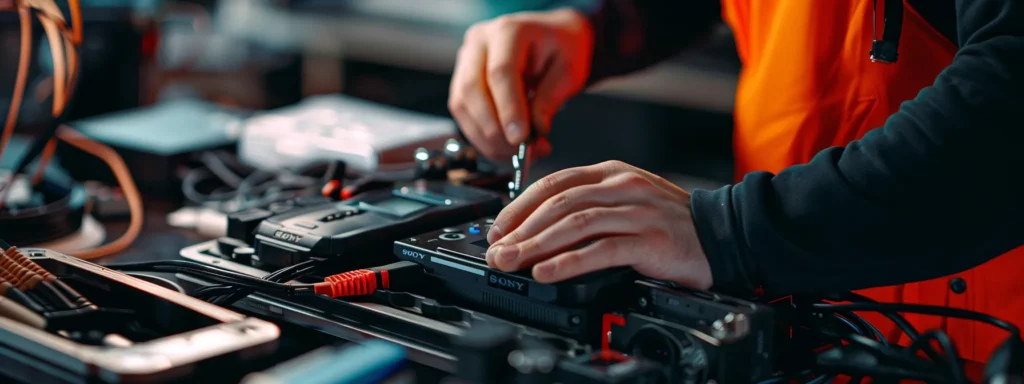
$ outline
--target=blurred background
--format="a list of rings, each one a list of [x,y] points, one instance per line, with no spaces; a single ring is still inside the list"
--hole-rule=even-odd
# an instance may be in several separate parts
[[[315,95],[342,94],[406,110],[447,118],[448,85],[462,34],[471,23],[512,12],[584,4],[591,0],[213,0],[191,1],[130,0],[82,0],[85,39],[81,48],[83,73],[67,119],[72,122],[112,116],[185,100],[243,117],[255,112],[289,106]],[[686,187],[711,188],[731,181],[731,115],[735,85],[740,66],[729,30],[722,24],[710,41],[674,59],[635,75],[608,81],[569,102],[556,117],[551,138],[555,153],[535,166],[535,176],[566,167],[617,159],[660,173]],[[17,133],[29,133],[42,128],[51,117],[45,99],[53,89],[45,40],[37,37],[33,64]],[[198,124],[190,109],[166,109],[158,116],[127,119],[117,129],[143,132],[210,129],[220,131],[238,129],[237,120],[204,118]],[[17,68],[18,26],[15,12],[0,13],[0,104],[6,114]],[[191,136],[203,136],[201,131],[179,131]],[[37,23],[36,37],[43,32]]]

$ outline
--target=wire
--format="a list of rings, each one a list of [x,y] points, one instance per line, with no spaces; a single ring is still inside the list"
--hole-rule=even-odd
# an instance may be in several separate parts
[[[55,150],[54,136],[57,128],[66,116],[67,107],[71,102],[79,71],[77,47],[81,44],[82,35],[80,5],[78,0],[68,0],[72,21],[72,30],[68,30],[63,14],[59,7],[51,1],[20,3],[28,7],[19,7],[19,19],[22,29],[22,39],[19,57],[19,66],[14,95],[4,130],[0,137],[0,157],[15,129],[18,112],[24,95],[24,89],[31,57],[31,12],[33,8],[40,12],[37,17],[46,34],[53,59],[53,91],[52,112],[55,121],[51,123],[52,128],[48,129],[45,139],[34,144],[20,161],[11,174],[12,182],[4,183],[0,188],[0,209],[5,204],[9,189],[16,175],[20,174],[37,155],[42,154],[37,172],[32,179],[34,185],[38,185]]]
[[[237,189],[243,180],[240,176],[236,174],[217,156],[211,152],[205,152],[200,156],[203,163],[212,174],[216,176],[224,183],[233,188]]]
[[[908,320],[898,313],[894,312],[884,312],[883,315],[895,323],[913,342],[919,335],[916,329]],[[854,302],[877,303],[877,301],[856,293],[848,292],[842,295],[844,300]]]
[[[204,167],[191,169],[182,180],[183,195],[192,203],[203,205],[212,206],[221,211],[232,212],[249,208],[263,206],[274,202],[311,194],[317,192],[326,180],[332,179],[340,167],[336,162],[318,163],[293,171],[280,171],[274,172],[252,168],[244,165],[227,153],[216,151],[202,154]],[[219,192],[211,183],[227,189]]]
[[[834,318],[835,318],[846,325],[855,333],[863,336],[867,336],[863,330],[862,330],[850,320],[838,314],[834,314]]]
[[[158,276],[137,272],[123,272],[130,276],[135,277],[141,280],[146,280],[152,282],[157,285],[163,285],[182,294],[187,294],[187,292],[181,285],[176,283],[169,279]],[[154,280],[158,282],[150,281]]]
[[[21,38],[18,69],[11,103],[3,131],[0,137],[0,159],[2,159],[2,155],[12,136],[20,109],[29,71],[28,67],[30,63],[32,43],[32,28],[30,10],[21,7],[18,11],[21,30]],[[10,182],[13,182],[13,174]]]
[[[143,204],[141,195],[135,183],[127,166],[121,156],[113,149],[99,142],[91,140],[69,127],[63,126],[58,132],[58,137],[63,141],[83,151],[99,158],[105,162],[110,168],[118,182],[120,188],[123,192],[129,206],[130,217],[128,229],[117,239],[107,244],[88,250],[76,252],[75,256],[87,260],[98,258],[126,250],[135,240],[143,228]]]
[[[812,304],[812,308],[818,311],[825,312],[866,311],[872,311],[884,313],[901,312],[914,313],[972,320],[985,323],[1000,328],[1009,332],[1015,337],[1020,337],[1020,332],[1018,327],[1006,321],[984,314],[976,312],[953,308],[930,306],[926,305],[910,304],[866,303],[855,303],[851,304]]]
[[[959,354],[955,346],[949,337],[943,332],[936,330],[931,330],[920,336],[907,350],[908,355],[914,355],[919,350],[925,349],[927,346],[930,350],[930,344],[932,340],[936,341],[942,348],[946,358],[946,362],[950,371],[951,376],[953,376],[957,382],[967,382],[966,376],[962,365],[958,358]],[[929,354],[933,361],[940,363],[936,357]]]
[[[57,140],[51,139],[48,140],[40,159],[39,163],[31,181],[32,185],[34,186],[38,185],[44,178],[46,168],[53,156],[54,156],[57,144]]]
[[[264,276],[263,279],[269,281],[283,283],[302,277],[314,271],[320,262],[320,260],[314,259],[310,259],[276,271]],[[210,302],[222,306],[229,306],[235,302],[244,298],[254,292],[250,289],[238,288],[234,288],[218,296],[211,297]]]
[[[874,338],[885,346],[889,346],[889,341],[879,329],[861,317],[851,312],[843,312],[838,314],[847,319],[857,326],[857,327],[865,332],[860,335]],[[870,334],[866,333],[870,330]]]
[[[78,0],[68,0],[71,15],[73,32],[73,41],[75,45],[81,45],[83,41],[82,24],[81,8]]]
[[[174,260],[168,261],[146,262],[104,265],[108,268],[118,270],[159,272],[186,273],[204,277],[217,282],[251,288],[258,291],[264,291],[291,294],[315,293],[316,284],[285,284],[268,281],[232,271],[194,262]]]

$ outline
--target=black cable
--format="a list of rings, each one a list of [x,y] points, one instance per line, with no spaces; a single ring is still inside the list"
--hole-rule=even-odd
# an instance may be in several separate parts
[[[851,312],[842,312],[836,313],[852,322],[860,329],[864,331],[863,336],[872,337],[884,345],[888,346],[889,342],[885,335],[877,328],[861,317]]]
[[[313,293],[313,284],[299,284],[291,285],[267,281],[243,274],[194,262],[174,260],[168,261],[130,263],[111,265],[105,265],[105,267],[117,270],[186,273],[208,278],[220,283],[250,288],[256,291],[269,291],[288,294],[298,294]]]
[[[263,280],[279,283],[285,283],[310,273],[318,266],[320,260],[311,259],[273,272],[263,277]],[[222,292],[218,291],[220,295],[212,296],[208,301],[212,303],[223,306],[229,306],[235,302],[244,298],[253,293],[253,290],[239,287],[228,287]]]
[[[1009,332],[1016,337],[1020,336],[1019,328],[1009,322],[985,314],[961,309],[913,304],[864,303],[855,303],[851,304],[812,304],[812,308],[818,311],[834,313],[834,312],[855,311],[871,311],[883,313],[905,312],[971,320],[985,323],[1000,328]]]
[[[916,340],[919,334],[915,327],[904,317],[898,313],[894,312],[886,312],[881,314],[883,315],[895,323],[908,337],[912,341]],[[878,303],[878,302],[865,296],[852,292],[848,292],[842,295],[842,299],[848,301],[853,302]]]
[[[829,337],[848,342],[843,348],[857,348],[872,355],[873,359],[869,360],[859,359],[845,359],[844,364],[855,364],[846,366],[844,370],[834,372],[852,376],[875,377],[884,372],[864,364],[884,364],[881,362],[890,362],[895,363],[909,375],[903,379],[932,381],[936,372],[942,372],[941,366],[936,367],[937,363],[904,353],[905,350],[899,348],[887,347],[870,338],[850,333],[844,335],[828,328],[820,330],[822,334]],[[953,381],[948,370],[943,381]],[[833,365],[831,369],[837,369]]]
[[[230,187],[237,189],[239,186],[243,178],[230,169],[220,158],[212,152],[204,152],[201,156],[201,161],[211,173],[219,178],[222,182]]]
[[[195,168],[187,172],[182,182],[183,195],[191,202],[202,205],[214,204],[219,211],[232,212],[318,192],[326,182],[334,178],[339,169],[345,169],[335,161],[311,164],[293,171],[269,171],[252,168],[240,163],[229,154],[217,151],[203,153],[202,158],[205,167]],[[209,184],[215,182],[221,186],[210,188]],[[204,192],[211,189],[211,193]]]
[[[931,330],[921,335],[906,351],[910,355],[915,355],[918,350],[926,349],[930,349],[930,342],[933,340],[937,342],[943,350],[950,373],[958,382],[967,382],[966,375],[963,367],[958,357],[959,355],[955,346],[947,334],[938,330]],[[939,363],[938,356],[933,356],[929,354],[930,358],[937,363]]]

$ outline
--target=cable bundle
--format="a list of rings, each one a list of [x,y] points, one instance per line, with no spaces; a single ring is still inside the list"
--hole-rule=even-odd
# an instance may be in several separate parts
[[[378,267],[348,271],[326,277],[323,282],[311,284],[282,284],[311,274],[323,261],[312,259],[277,271],[267,275],[263,279],[249,278],[264,283],[295,287],[295,286],[310,287],[315,294],[324,295],[332,298],[370,295],[380,289],[404,289],[420,284],[425,274],[423,267],[413,262],[403,261]],[[228,306],[254,292],[277,293],[251,284],[237,284],[221,280],[223,284],[200,288],[192,295],[218,305]],[[120,265],[116,268],[129,268],[133,265]],[[218,270],[212,267],[206,267],[212,270]],[[199,267],[205,264],[194,264]]]
[[[284,170],[272,171],[255,169],[239,162],[234,156],[223,151],[204,152],[200,157],[203,167],[192,169],[183,177],[182,188],[184,196],[192,203],[209,206],[223,212],[233,212],[266,205],[274,202],[317,193],[323,185],[345,171],[344,163],[332,162],[311,165],[295,171]]]
[[[38,158],[38,166],[31,179],[33,186],[38,186],[42,181],[45,170],[56,150],[57,141],[60,140],[101,159],[110,167],[125,194],[131,213],[129,228],[123,235],[113,242],[94,249],[77,252],[75,256],[84,259],[92,259],[112,254],[125,249],[135,240],[142,228],[142,199],[122,158],[111,148],[82,136],[69,127],[63,125],[74,99],[75,89],[80,80],[81,66],[79,49],[82,43],[82,21],[79,0],[67,0],[71,21],[69,25],[60,7],[51,0],[15,0],[13,4],[18,12],[21,31],[19,63],[12,100],[0,139],[0,158],[16,127],[31,62],[33,38],[31,21],[34,14],[42,26],[51,52],[53,67],[52,119],[41,138],[35,141],[18,162],[13,170],[9,181],[0,185],[0,209],[4,206],[9,190],[17,175],[22,173]]]
[[[993,355],[989,368],[998,365],[1019,371],[1024,359],[1019,329],[1011,323],[980,313],[959,309],[911,304],[894,304],[878,303],[859,295],[848,293],[835,299],[851,303],[799,302],[793,306],[796,314],[806,320],[801,324],[795,324],[815,336],[829,341],[832,345],[817,353],[812,368],[795,376],[776,377],[761,384],[789,382],[795,380],[818,383],[830,382],[838,375],[851,376],[850,383],[860,383],[865,377],[877,382],[894,382],[902,380],[948,383],[967,383],[968,379],[954,343],[944,332],[934,329],[920,334],[900,313],[913,313],[966,319],[981,322],[1006,330],[1010,335],[1003,347]],[[874,326],[853,312],[878,312],[892,320],[911,340],[910,345],[905,347],[893,344]],[[807,381],[807,377],[816,373],[814,378]]]
[[[198,298],[206,300],[211,303],[223,306],[228,306],[256,291],[256,290],[248,288],[229,285],[216,285],[198,289],[193,295]],[[312,259],[282,269],[266,275],[263,280],[280,283],[285,283],[292,280],[299,279],[313,272],[320,262],[320,260]]]
[[[57,277],[37,264],[19,251],[16,247],[8,246],[6,242],[0,241],[4,249],[0,255],[0,294],[7,298],[0,302],[0,315],[40,328],[45,328],[48,322],[44,315],[65,313],[66,314],[87,312],[97,309],[95,305],[74,289],[60,281]]]

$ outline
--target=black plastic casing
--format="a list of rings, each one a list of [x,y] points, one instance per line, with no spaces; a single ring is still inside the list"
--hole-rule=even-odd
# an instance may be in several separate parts
[[[673,339],[686,349],[676,373],[701,371],[697,382],[712,380],[719,382],[759,382],[770,377],[774,372],[776,341],[776,316],[773,307],[718,294],[669,286],[658,282],[640,280],[635,283],[633,308],[623,316],[624,325],[611,327],[610,345],[614,349],[631,355],[631,345],[652,345],[651,341],[635,340],[643,330],[655,329]],[[725,322],[724,328],[716,330],[715,322]],[[676,379],[695,379],[688,375]]]
[[[487,248],[486,233],[493,219],[486,218],[480,220],[425,233],[421,235],[396,241],[394,245],[394,254],[401,260],[416,262],[424,266],[427,271],[448,293],[468,305],[499,315],[508,316],[531,325],[568,335],[582,340],[599,337],[597,330],[602,312],[624,308],[627,301],[628,288],[636,278],[635,272],[628,268],[607,270],[554,284],[542,284],[533,279],[529,270],[512,273],[501,272],[487,266],[484,256]]]
[[[254,240],[259,260],[253,265],[262,268],[286,267],[306,260],[311,256],[335,258],[344,258],[347,265],[354,267],[373,267],[394,261],[390,247],[394,240],[430,230],[498,213],[502,207],[501,197],[496,193],[477,188],[432,181],[421,181],[391,189],[373,190],[347,200],[297,208],[265,219],[256,227]],[[379,206],[396,201],[407,206],[422,205],[417,209],[399,214]]]

